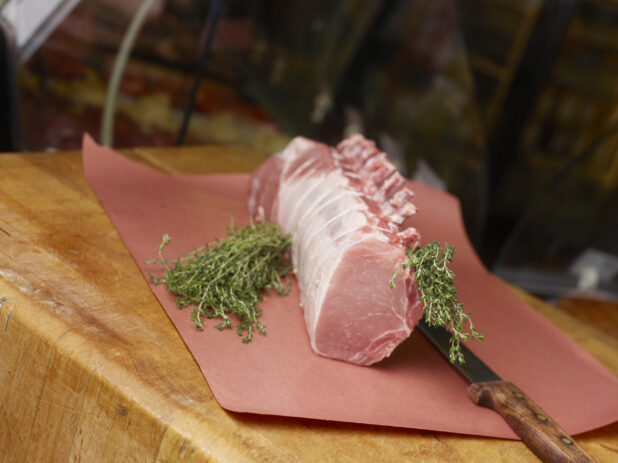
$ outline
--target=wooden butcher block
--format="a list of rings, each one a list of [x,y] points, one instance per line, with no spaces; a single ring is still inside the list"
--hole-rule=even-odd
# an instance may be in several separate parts
[[[82,174],[80,152],[0,154],[0,462],[72,461],[113,462],[138,461],[175,462],[207,461],[214,462],[342,462],[349,461],[534,462],[539,461],[521,442],[382,427],[230,413],[218,406],[201,372],[168,317],[158,303]],[[216,173],[249,172],[265,157],[247,149],[209,146],[196,148],[136,149],[122,151],[134,159],[170,173]],[[518,291],[528,302],[613,372],[618,375],[618,340],[600,328],[603,318],[583,321]],[[581,445],[599,462],[618,462],[618,423],[576,437]],[[616,307],[607,304],[608,315]]]

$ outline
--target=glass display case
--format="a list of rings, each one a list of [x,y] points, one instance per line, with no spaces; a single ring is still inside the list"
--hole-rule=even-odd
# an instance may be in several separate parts
[[[551,280],[533,291],[549,298],[584,284],[576,262],[591,251],[604,257],[584,267],[598,271],[595,289],[606,296],[616,297],[616,271],[611,268],[618,252],[618,12],[615,2],[588,0],[570,2],[498,0],[362,1],[327,2],[240,0],[204,2],[171,0],[155,2],[134,46],[121,82],[114,127],[115,146],[175,144],[210,30],[214,33],[203,78],[194,97],[195,106],[183,144],[225,143],[246,145],[269,154],[278,151],[293,136],[302,135],[335,144],[350,132],[362,132],[387,153],[405,175],[451,192],[460,199],[467,231],[483,261],[498,274],[522,286]],[[121,42],[140,2],[92,0],[79,3],[19,71],[22,146],[24,150],[79,149],[83,131],[99,137],[108,79]],[[538,50],[539,36],[554,46]],[[214,23],[212,9],[220,9]],[[531,69],[535,78],[525,80]],[[548,21],[547,10],[555,12]]]

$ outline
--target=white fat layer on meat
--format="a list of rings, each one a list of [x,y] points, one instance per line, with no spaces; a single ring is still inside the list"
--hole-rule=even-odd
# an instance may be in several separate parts
[[[287,204],[287,211],[291,213],[286,218],[286,223],[284,227],[289,230],[288,233],[296,233],[299,229],[299,223],[305,214],[307,209],[295,205],[311,206],[316,203],[315,197],[320,194],[321,189],[319,183],[314,180],[316,177],[320,178],[320,174],[314,175],[314,170],[312,169],[304,176],[291,182],[285,184],[294,185],[292,194],[286,199],[294,201],[292,205]]]
[[[294,171],[294,177],[283,180],[280,186],[278,199],[279,205],[277,221],[281,226],[284,233],[292,234],[292,258],[303,296],[303,304],[306,320],[311,331],[315,328],[331,280],[345,252],[362,241],[369,239],[388,240],[378,229],[375,233],[361,232],[369,223],[368,208],[356,189],[350,187],[348,179],[337,169],[326,172],[315,173],[307,164]],[[297,174],[302,169],[306,170],[301,174]]]

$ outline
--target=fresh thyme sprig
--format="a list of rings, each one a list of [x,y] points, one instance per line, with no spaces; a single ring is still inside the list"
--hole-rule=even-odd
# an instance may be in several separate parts
[[[415,277],[424,307],[423,315],[426,323],[432,327],[442,326],[451,332],[449,355],[450,363],[461,362],[465,362],[461,349],[460,343],[469,339],[483,340],[483,335],[477,332],[470,318],[470,314],[465,312],[462,304],[457,298],[457,293],[453,283],[455,273],[447,267],[452,262],[455,248],[446,244],[444,250],[439,243],[435,241],[430,244],[415,250],[409,249],[407,253],[408,260],[393,275],[390,281],[391,288],[395,287],[394,279],[400,271],[406,268],[413,269]],[[469,331],[465,331],[467,323]]]
[[[223,321],[215,326],[220,330],[234,326],[228,314],[234,314],[240,319],[235,329],[245,343],[252,340],[254,328],[264,334],[266,329],[259,320],[260,313],[257,307],[263,289],[274,288],[280,295],[289,293],[287,274],[293,269],[284,256],[291,242],[291,236],[284,236],[278,226],[272,222],[267,221],[259,224],[251,224],[243,228],[228,227],[229,238],[204,245],[184,257],[170,262],[162,256],[163,248],[171,241],[167,233],[158,249],[158,258],[145,262],[159,264],[166,269],[163,277],[158,279],[149,274],[150,281],[156,284],[165,284],[170,291],[177,296],[177,307],[182,308],[189,306],[193,307],[191,318],[199,329],[203,329],[202,317],[211,318],[219,318]]]

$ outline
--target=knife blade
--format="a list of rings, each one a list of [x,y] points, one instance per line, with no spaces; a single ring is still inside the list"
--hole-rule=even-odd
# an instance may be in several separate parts
[[[462,344],[461,349],[466,363],[451,364],[471,383],[468,389],[468,396],[477,405],[491,409],[499,414],[522,440],[527,447],[541,460],[548,463],[562,462],[590,463],[596,461],[586,452],[547,414],[513,383],[503,380],[480,359]],[[448,360],[451,334],[442,327],[431,327],[422,319],[417,327],[436,349]]]

